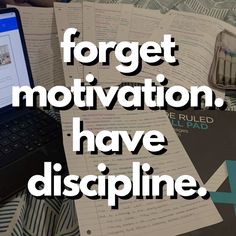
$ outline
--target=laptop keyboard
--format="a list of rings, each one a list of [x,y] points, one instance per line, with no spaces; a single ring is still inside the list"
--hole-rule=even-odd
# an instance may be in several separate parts
[[[0,168],[18,159],[28,153],[31,152],[45,144],[48,143],[60,135],[60,125],[52,118],[43,112],[37,110],[26,113],[25,115],[17,117],[16,119],[5,122],[0,125]]]

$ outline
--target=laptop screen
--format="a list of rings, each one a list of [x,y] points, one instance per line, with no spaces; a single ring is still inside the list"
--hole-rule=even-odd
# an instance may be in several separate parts
[[[23,50],[20,34],[18,27],[17,18],[14,12],[4,13],[0,14],[0,108],[2,108],[12,104],[12,86],[23,86],[25,85],[30,86],[30,82]]]

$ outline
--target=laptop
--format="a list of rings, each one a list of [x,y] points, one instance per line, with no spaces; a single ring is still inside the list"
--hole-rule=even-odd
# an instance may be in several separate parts
[[[12,86],[34,86],[25,42],[19,13],[16,8],[0,9],[0,202],[26,186],[29,179],[36,174],[43,174],[44,162],[49,161],[53,163],[60,163],[65,167],[62,169],[66,170],[66,166],[65,155],[63,147],[62,135],[60,123],[40,109],[34,108],[31,109],[24,106],[20,108],[12,108]]]

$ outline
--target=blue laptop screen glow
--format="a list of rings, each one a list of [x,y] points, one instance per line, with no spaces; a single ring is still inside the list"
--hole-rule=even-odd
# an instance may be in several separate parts
[[[30,86],[29,77],[27,69],[21,41],[20,34],[18,28],[17,19],[14,13],[6,13],[4,14],[0,14],[0,108],[2,108],[12,104],[12,86],[21,86],[25,85]]]

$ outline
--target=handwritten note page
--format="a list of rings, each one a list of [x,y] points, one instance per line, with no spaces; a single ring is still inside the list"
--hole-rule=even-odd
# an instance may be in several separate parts
[[[149,40],[154,30],[160,32],[161,27],[161,23],[163,19],[164,15],[159,12],[161,11],[154,10],[150,10],[139,8],[132,7],[127,7],[121,17],[119,26],[116,40],[119,42],[124,41],[137,42],[141,45]],[[123,75],[122,82],[139,82],[143,84],[144,78],[152,78],[148,72],[141,70],[137,75],[133,75],[128,77]],[[145,63],[143,61],[142,66],[143,67]],[[117,64],[117,61],[112,64]]]
[[[22,7],[21,7],[17,7],[20,13],[28,52],[34,81],[35,85],[39,85],[44,86],[47,90],[56,85],[64,85],[64,79],[60,52],[57,31],[55,19],[53,9],[49,8]]]
[[[83,30],[82,3],[71,3],[67,4],[63,3],[54,3],[54,10],[56,18],[58,33],[60,43],[63,41],[63,36],[66,29],[73,27],[79,31],[80,35],[79,37],[73,40],[77,43],[83,40]],[[83,80],[83,67],[78,61],[74,60],[74,65],[68,65],[65,63],[63,63],[63,67],[65,79],[65,83],[68,87],[72,85],[75,78],[79,78]],[[68,130],[71,125],[71,121],[67,121],[63,116],[61,116],[62,126],[63,130]],[[64,144],[64,147],[67,157],[71,150],[72,150],[71,143]],[[71,109],[63,112],[69,117],[72,117]],[[70,171],[73,167],[73,163],[71,166],[71,162],[67,162]],[[65,140],[67,133],[63,132],[63,136],[64,136],[63,140]],[[61,55],[63,55],[63,49],[61,49]],[[73,108],[76,109],[78,108]],[[69,128],[68,126],[69,123]]]
[[[100,174],[97,170],[97,165],[102,162],[106,164],[110,170],[110,174],[125,174],[131,178],[132,162],[137,161],[141,163],[148,163],[155,169],[154,174],[169,174],[175,178],[181,175],[188,174],[193,176],[202,185],[200,178],[169,122],[169,121],[164,111],[155,112],[148,110],[144,112],[136,111],[127,111],[120,107],[116,106],[112,111],[108,111],[103,108],[99,108],[95,111],[80,111],[75,107],[70,114],[67,112],[62,112],[64,141],[68,163],[70,168],[70,174],[76,174],[82,176],[89,174]],[[132,198],[128,200],[120,200],[119,210],[111,210],[107,205],[107,199],[92,200],[84,197],[76,201],[77,212],[82,236],[86,235],[88,230],[97,235],[141,235],[146,234],[155,236],[157,231],[160,235],[175,235],[220,222],[221,218],[211,200],[204,200],[200,198],[193,200],[185,200],[181,197],[176,200],[170,200],[165,195],[164,199],[149,199],[139,200]],[[95,134],[101,130],[127,130],[132,136],[136,130],[144,130],[146,131],[154,129],[161,131],[166,137],[169,143],[167,152],[160,156],[152,155],[142,148],[138,155],[132,155],[124,147],[122,155],[105,156],[102,152],[95,156],[87,153],[83,155],[76,155],[72,150],[72,117],[80,117],[84,124],[84,130],[90,130]]]
[[[161,22],[164,15],[159,12],[161,11],[144,9],[140,8],[130,7],[125,9],[127,10],[125,11],[130,11],[124,14],[122,19],[121,20],[118,31],[117,36],[117,41],[121,41],[124,40],[138,42],[142,44],[147,41],[148,41],[154,30],[157,30],[159,27]]]
[[[171,66],[165,62],[157,67],[145,65],[144,71],[153,75],[153,76],[159,73],[163,73],[168,79],[170,85],[176,84],[184,86],[187,88],[194,85],[208,85],[208,77],[212,60],[214,55],[215,42],[217,34],[225,28],[229,27],[232,29],[233,27],[226,24],[217,19],[206,16],[193,14],[194,13],[184,13],[172,11],[163,18],[162,26],[164,31],[160,33],[158,30],[154,32],[150,39],[159,42],[163,40],[163,32],[166,34],[171,34],[175,39],[177,45],[179,45],[179,50],[175,52],[176,57],[179,61],[179,66]],[[224,92],[222,92],[215,90],[217,96],[224,98]]]
[[[84,21],[83,27],[84,39],[93,43],[98,46],[98,42],[103,42],[116,41],[116,38],[121,16],[124,11],[127,7],[133,7],[132,5],[120,4],[101,4],[89,2],[83,2],[83,23]],[[113,59],[114,55],[112,51],[110,54],[111,59],[109,65],[103,65],[99,63],[93,66],[85,66],[84,71],[85,75],[91,72],[98,80],[98,84],[102,85],[103,87],[107,87],[112,85],[116,85],[121,83],[121,75],[115,71],[115,67],[113,63]]]
[[[73,40],[77,43],[82,41],[83,39],[83,23],[82,8],[82,4],[80,3],[72,3],[68,4],[62,3],[54,3],[54,10],[56,18],[58,34],[59,38],[59,42],[63,42],[63,37],[64,33],[67,28],[76,28],[80,34],[79,37],[78,37]],[[75,78],[79,78],[83,80],[84,76],[83,69],[83,65],[76,60],[74,60],[74,64],[72,65],[68,65],[65,63],[63,63],[63,67],[65,79],[66,86],[71,86],[73,83],[73,79]],[[61,47],[61,55],[63,55],[63,50]]]
[[[97,170],[97,165],[103,161],[109,168],[111,175],[125,174],[131,178],[132,162],[137,161],[142,164],[148,162],[154,169],[154,174],[159,175],[164,174],[168,174],[175,178],[181,175],[186,174],[192,175],[202,185],[200,178],[173,129],[164,111],[153,111],[149,110],[141,111],[128,111],[117,105],[111,110],[107,110],[98,103],[97,110],[82,111],[75,107],[67,111],[61,111],[63,131],[63,140],[70,174],[74,174],[82,177],[89,174],[100,174]],[[203,200],[200,197],[194,200],[185,200],[181,197],[175,200],[170,200],[165,194],[163,199],[146,199],[140,200],[133,198],[126,200],[119,200],[119,210],[112,210],[108,207],[106,199],[93,200],[83,197],[76,201],[76,208],[78,216],[81,234],[81,236],[91,234],[98,236],[112,235],[117,236],[121,235],[140,236],[146,234],[151,236],[156,234],[165,235],[176,235],[220,222],[222,220],[211,200]],[[102,130],[127,130],[132,136],[136,130],[142,130],[147,131],[152,129],[161,131],[166,137],[168,141],[167,152],[160,156],[152,155],[142,147],[138,155],[131,155],[124,146],[122,155],[115,155],[107,156],[99,152],[98,155],[91,155],[86,152],[82,155],[77,155],[72,149],[72,140],[73,134],[72,117],[80,117],[84,124],[84,129],[88,129],[95,134]],[[69,7],[62,4],[56,4],[55,7],[59,29],[65,29],[65,27],[82,24],[80,16],[81,5],[77,4],[77,10]],[[88,9],[93,14],[94,5],[86,3],[83,8],[83,15],[88,16]],[[90,25],[84,21],[95,22],[83,16],[83,22],[84,35],[88,34]],[[103,28],[102,23],[104,20],[102,15],[96,11],[96,16],[102,29],[109,35],[109,28]],[[125,22],[125,13],[131,9],[125,8],[120,12],[120,24]],[[69,82],[69,77],[71,70],[74,76],[77,72],[75,66],[69,67],[65,66],[65,71],[69,68],[68,76],[66,78]],[[94,36],[89,35],[89,37],[98,40],[102,39],[106,41],[103,34],[99,36],[97,28]],[[111,29],[111,37],[115,37],[115,32]],[[109,14],[104,13],[106,20]],[[58,18],[59,14],[62,14],[63,17]],[[73,15],[69,21],[69,14]],[[117,18],[118,20],[119,11],[117,11]],[[63,34],[58,34],[61,39]]]

